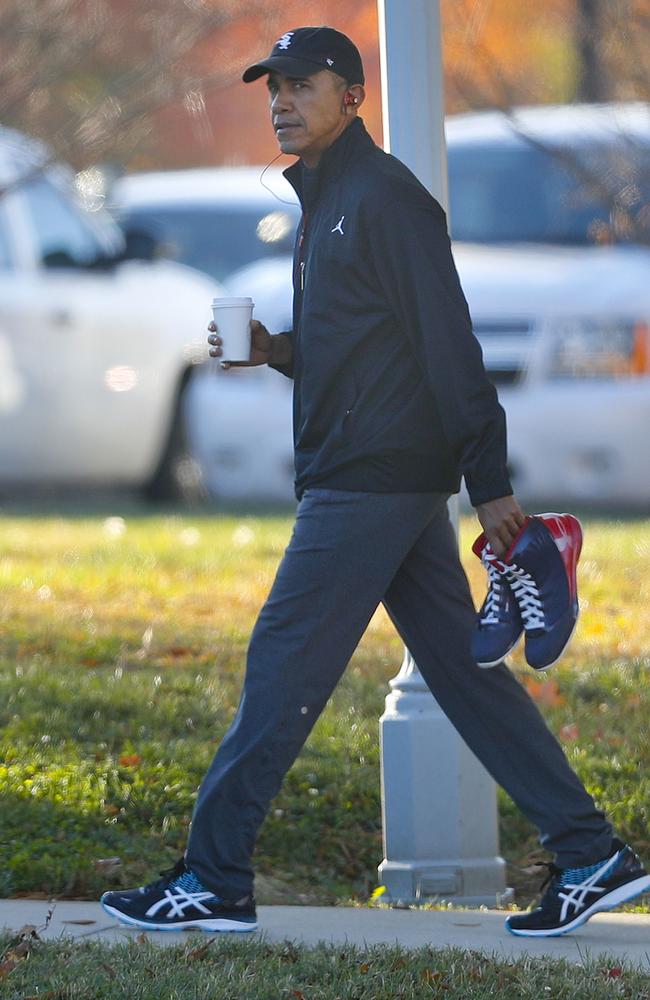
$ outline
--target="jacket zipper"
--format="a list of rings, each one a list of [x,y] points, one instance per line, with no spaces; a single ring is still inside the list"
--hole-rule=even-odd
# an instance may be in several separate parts
[[[301,293],[304,289],[304,283],[305,261],[303,256],[304,252],[304,247],[307,228],[308,217],[305,212],[299,243],[299,261],[299,282]]]

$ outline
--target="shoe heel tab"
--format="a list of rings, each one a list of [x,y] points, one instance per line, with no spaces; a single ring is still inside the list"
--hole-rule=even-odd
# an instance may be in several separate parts
[[[480,559],[484,550],[488,544],[486,535],[482,531],[475,540],[472,546],[472,550],[475,555]]]

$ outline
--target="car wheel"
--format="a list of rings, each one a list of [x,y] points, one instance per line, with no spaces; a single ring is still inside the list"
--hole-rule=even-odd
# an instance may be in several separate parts
[[[192,369],[185,372],[179,388],[165,445],[157,469],[143,490],[147,499],[157,502],[173,502],[194,503],[203,502],[207,496],[204,481],[202,464],[191,447],[190,423],[188,417],[188,405],[193,377]]]

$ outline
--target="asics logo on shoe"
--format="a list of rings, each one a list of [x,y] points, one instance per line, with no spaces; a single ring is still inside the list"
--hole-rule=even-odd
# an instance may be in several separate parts
[[[619,857],[618,853],[609,859],[598,871],[581,883],[559,886],[558,893],[558,898],[563,900],[560,912],[560,919],[563,923],[569,916],[576,915],[592,901],[589,897],[593,893],[600,895],[607,891],[607,887],[597,885],[598,881],[605,876],[615,867]],[[561,889],[570,890],[566,892],[559,891]]]
[[[202,904],[204,900],[214,899],[214,894],[208,891],[197,893],[190,893],[177,887],[172,889],[166,889],[163,896],[147,910],[145,915],[150,918],[157,915],[164,916],[169,919],[189,915],[185,912],[191,908],[204,915],[211,915],[211,910]],[[165,908],[169,908],[167,913],[162,912]]]

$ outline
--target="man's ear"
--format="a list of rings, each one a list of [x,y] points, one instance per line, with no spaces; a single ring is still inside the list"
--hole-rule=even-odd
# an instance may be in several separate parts
[[[360,84],[354,84],[346,88],[344,99],[345,111],[358,111],[365,99],[365,88]]]

